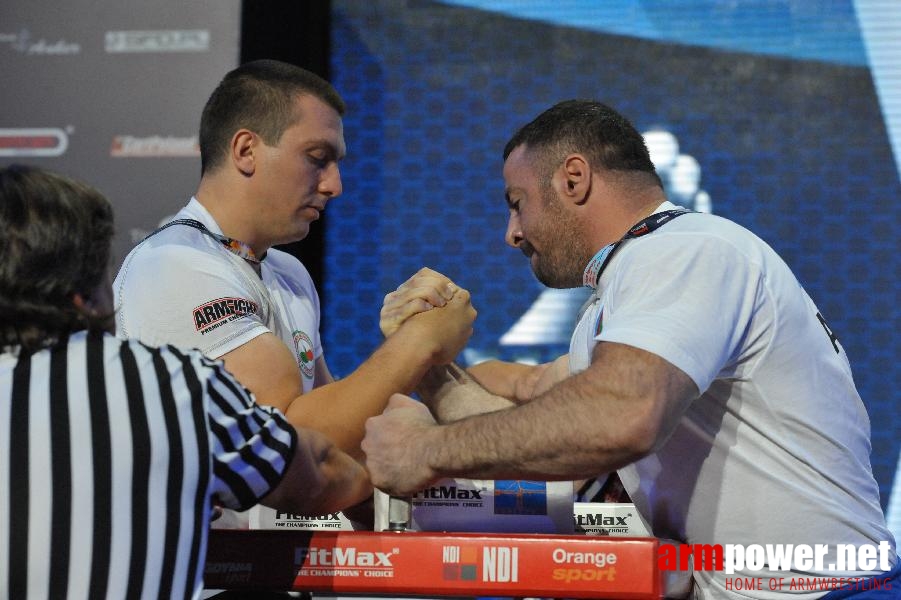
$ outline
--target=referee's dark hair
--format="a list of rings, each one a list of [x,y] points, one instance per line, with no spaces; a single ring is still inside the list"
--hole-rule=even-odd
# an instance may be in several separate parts
[[[298,66],[275,60],[264,59],[247,62],[227,74],[212,93],[203,110],[200,123],[199,142],[201,158],[201,174],[214,171],[224,160],[227,155],[230,140],[236,131],[245,128],[259,135],[266,144],[272,146],[277,144],[283,132],[301,117],[295,109],[294,101],[298,95],[307,94],[319,98],[342,116],[346,109],[345,103],[333,86],[323,78]]]
[[[36,167],[13,165],[0,169],[0,346],[17,346],[29,353],[50,346],[70,333],[81,329],[106,329],[111,315],[99,314],[75,304],[76,294],[87,303],[106,279],[114,230],[112,206],[99,191],[83,183]]]

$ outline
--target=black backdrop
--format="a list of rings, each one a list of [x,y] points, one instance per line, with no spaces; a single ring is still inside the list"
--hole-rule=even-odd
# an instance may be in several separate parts
[[[252,0],[244,0],[241,13],[240,58],[241,63],[263,58],[276,59],[303,67],[329,80],[330,23],[331,3],[327,0],[308,0],[300,2],[296,0],[268,0],[264,3]],[[326,302],[323,283],[324,233],[328,217],[324,212],[304,241],[278,246],[299,258],[309,271],[319,292],[321,303]]]

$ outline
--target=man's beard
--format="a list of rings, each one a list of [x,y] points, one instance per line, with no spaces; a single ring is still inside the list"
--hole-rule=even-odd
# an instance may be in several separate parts
[[[538,236],[533,236],[544,249],[539,255],[537,261],[532,264],[534,274],[541,283],[552,288],[572,288],[582,286],[582,277],[584,269],[592,254],[584,246],[583,230],[581,224],[564,209],[551,188],[542,191],[542,200],[545,206],[545,226]],[[524,241],[520,246],[525,255],[531,257],[535,250],[531,243]]]

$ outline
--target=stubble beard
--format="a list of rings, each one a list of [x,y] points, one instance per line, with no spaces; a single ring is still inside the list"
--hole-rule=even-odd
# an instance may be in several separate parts
[[[551,188],[542,191],[542,200],[544,204],[546,226],[539,236],[543,250],[532,264],[533,271],[537,279],[545,286],[559,289],[579,287],[582,283],[582,274],[591,254],[585,251],[581,224],[569,213],[565,211]]]

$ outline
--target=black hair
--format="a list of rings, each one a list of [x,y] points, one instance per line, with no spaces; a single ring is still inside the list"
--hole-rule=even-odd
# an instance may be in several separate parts
[[[640,172],[651,175],[656,184],[663,187],[652,161],[643,137],[627,119],[612,108],[600,102],[589,100],[574,99],[561,102],[546,110],[516,132],[506,145],[502,154],[505,160],[514,149],[524,145],[534,157],[541,178],[546,180],[568,153],[577,152],[584,154],[596,167],[614,171]]]
[[[285,130],[298,120],[294,106],[297,95],[308,94],[321,100],[343,115],[346,109],[344,101],[331,84],[316,74],[294,65],[274,60],[264,59],[245,63],[226,74],[208,100],[202,112],[199,137],[202,174],[210,172],[223,163],[231,137],[238,129],[246,128],[257,134],[269,145],[276,145]]]
[[[17,346],[28,352],[49,346],[69,333],[83,329],[106,329],[110,315],[97,315],[75,306],[73,298],[77,294],[87,301],[106,278],[109,266],[111,242],[114,232],[112,206],[99,191],[83,183],[36,167],[13,165],[0,170],[0,347]]]

